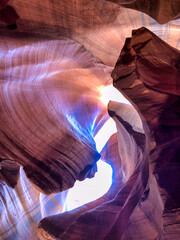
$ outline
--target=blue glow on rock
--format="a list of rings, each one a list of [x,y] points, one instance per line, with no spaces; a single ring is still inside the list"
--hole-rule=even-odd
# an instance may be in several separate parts
[[[97,163],[98,170],[93,179],[86,179],[81,182],[76,180],[74,187],[69,190],[64,207],[63,208],[63,212],[72,210],[87,203],[95,200],[104,195],[109,189],[112,183],[112,167],[104,161],[100,160]],[[101,152],[111,135],[117,132],[116,125],[113,119],[109,118],[102,127],[99,131],[94,138],[96,144],[97,152]],[[117,90],[111,85],[108,85],[100,90],[101,98],[100,96],[100,101],[107,105],[110,100],[128,104],[131,105],[127,99]]]
[[[90,179],[86,179],[82,182],[78,181],[77,180],[74,186],[74,187],[69,190],[63,210],[63,212],[72,210],[89,202],[91,202],[97,199],[105,194],[109,189],[112,183],[112,167],[108,164],[107,163],[102,161],[102,160],[97,161],[97,166],[98,170],[95,174],[94,178]],[[113,120],[109,119],[103,126],[99,131],[94,138],[96,145],[98,151],[101,152],[101,151],[111,135],[116,132],[117,132],[115,124]]]

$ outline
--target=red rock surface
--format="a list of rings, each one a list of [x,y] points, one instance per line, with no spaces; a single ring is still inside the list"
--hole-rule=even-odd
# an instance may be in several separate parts
[[[60,1],[34,0],[0,1],[0,75],[1,79],[0,94],[0,204],[0,239],[12,240],[38,240],[36,229],[42,239],[54,238],[63,240],[114,240],[141,239],[145,240],[166,239],[179,240],[179,212],[180,204],[179,179],[180,105],[179,97],[180,91],[180,78],[179,25],[179,20],[168,22],[179,17],[179,1],[120,1],[64,0]],[[117,134],[111,136],[101,154],[101,158],[111,164],[113,169],[113,184],[105,195],[96,200],[70,212],[61,213],[69,189],[77,179],[82,180],[86,177],[92,177],[96,171],[96,162],[100,157],[93,138],[108,118],[108,113],[117,125]],[[133,106],[111,101],[107,107],[101,102],[101,88],[112,83],[112,77],[114,86],[131,102]],[[155,21],[141,12],[149,14]],[[164,25],[159,25],[156,21],[162,23],[169,22]],[[131,38],[129,34],[133,30]]]

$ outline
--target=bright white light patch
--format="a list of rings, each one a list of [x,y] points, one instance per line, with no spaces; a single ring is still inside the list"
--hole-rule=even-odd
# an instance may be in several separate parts
[[[101,151],[107,142],[109,138],[110,138],[112,134],[116,133],[117,131],[116,125],[113,119],[111,118],[110,117],[99,131],[94,138],[94,139],[96,143],[96,147],[98,152],[102,152]]]
[[[110,187],[112,183],[112,169],[110,165],[106,163],[101,160],[100,159],[97,163],[98,168],[98,172],[96,173],[94,178],[90,179],[86,179],[82,182],[78,181],[77,180],[73,188],[69,190],[64,207],[63,212],[65,211],[69,211],[83,205],[87,203],[95,200],[102,196],[107,192]]]
[[[95,200],[104,195],[109,189],[112,183],[112,169],[110,165],[106,163],[101,160],[100,159],[97,163],[98,170],[94,178],[90,179],[85,179],[84,181],[80,182],[81,181],[76,181],[74,187],[69,190],[63,210],[63,212],[65,211],[69,211],[73,209]],[[98,152],[101,152],[102,149],[110,137],[113,133],[117,132],[116,126],[114,121],[110,118],[103,126],[99,131],[94,138]]]
[[[131,104],[117,89],[112,86],[114,85],[109,85],[105,87],[100,90],[101,96],[101,98],[100,98],[102,102],[106,105],[108,105],[109,101],[114,101],[124,103],[131,105]]]

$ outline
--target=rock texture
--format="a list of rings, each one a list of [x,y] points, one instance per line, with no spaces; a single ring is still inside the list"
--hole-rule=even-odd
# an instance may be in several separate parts
[[[82,181],[95,165],[100,156],[95,147],[92,124],[95,116],[106,110],[104,105],[98,106],[99,96],[98,88],[103,86],[103,81],[108,81],[102,65],[86,52],[84,48],[79,44],[73,41],[63,41],[52,41],[47,43],[43,41],[33,45],[22,46],[16,51],[12,48],[7,56],[5,49],[1,56],[1,75],[4,79],[1,84],[1,100],[0,147],[2,158],[11,159],[23,167],[29,179],[42,191],[47,194],[63,191],[73,186],[74,182],[78,179]],[[76,58],[78,52],[81,56]],[[24,61],[28,61],[28,66]]]
[[[118,183],[117,176],[122,176],[122,185],[113,185],[107,194],[102,198],[86,206],[70,212],[46,218],[41,221],[39,227],[40,237],[44,235],[62,239],[141,239],[157,239],[163,237],[168,237],[167,231],[169,230],[168,222],[171,215],[167,212],[179,207],[179,193],[178,187],[180,182],[173,164],[179,165],[179,115],[177,109],[179,105],[179,52],[168,45],[147,29],[143,28],[133,31],[133,38],[128,38],[112,73],[115,87],[121,91],[128,97],[139,113],[139,124],[132,122],[132,109],[124,105],[110,101],[109,108],[109,114],[115,120],[118,131],[117,139],[115,141],[115,136],[109,140],[116,147],[115,158],[110,157],[109,161],[114,158],[118,164],[114,170],[114,183]],[[164,203],[165,208],[164,223],[164,233],[163,230],[163,205],[159,193],[158,186],[154,177],[153,172],[156,176]],[[113,150],[104,148],[106,153]],[[164,179],[164,171],[168,177]],[[174,176],[171,182],[167,179],[171,178]],[[112,192],[116,194],[108,196]],[[177,238],[178,240],[178,232],[176,229]],[[145,224],[146,228],[141,227]]]
[[[147,29],[142,28],[132,32],[132,38],[127,39],[123,49],[112,74],[114,81],[114,86],[124,93],[133,102],[136,109],[140,112],[150,128],[151,135],[151,139],[155,142],[156,146],[151,152],[151,158],[154,165],[154,172],[157,174],[160,187],[164,188],[167,192],[168,198],[166,202],[166,207],[169,208],[179,207],[179,188],[180,180],[177,176],[177,172],[179,168],[179,151],[180,121],[179,109],[180,103],[179,99],[180,89],[180,55],[179,51],[171,47],[164,42]],[[164,175],[168,176],[169,181],[164,176]]]
[[[164,239],[179,240],[179,182],[179,111],[180,75],[179,52],[161,40],[169,41],[174,47],[179,48],[179,19],[162,26],[140,11],[144,11],[162,24],[179,16],[179,1],[135,1],[121,0],[117,1],[89,0],[38,0],[32,1],[24,0],[0,1],[0,148],[0,239],[5,240],[38,240],[36,231],[39,222],[39,236],[43,239],[52,238],[70,240],[114,240],[141,239],[145,240]],[[101,103],[101,89],[112,82],[110,74],[116,62],[117,63],[112,74],[114,84],[131,102],[135,108],[115,102],[109,102],[108,112],[116,123],[118,133],[110,138],[101,154],[101,158],[110,163],[113,168],[113,183],[108,193],[96,200],[70,212],[62,213],[67,191],[62,191],[72,187],[77,179],[82,180],[86,177],[92,177],[96,170],[96,161],[100,158],[93,137],[108,118],[106,106]],[[132,30],[143,26],[149,27],[153,32],[142,28],[133,31],[132,37],[127,39],[118,61],[117,60],[125,40]]]
[[[19,165],[14,162],[15,161],[10,161],[5,159],[1,159],[0,162],[0,180],[1,182],[5,182],[8,186],[14,188],[16,185],[18,181],[19,177]]]
[[[172,1],[166,0],[110,0],[110,1],[121,4],[122,8],[123,7],[131,8],[136,10],[141,11],[147,14],[157,21],[158,23],[163,24],[168,22],[174,19],[176,19],[180,17],[180,4],[179,0],[170,0]]]
[[[9,2],[9,0],[1,0],[0,5],[0,28],[2,28],[6,27],[10,29],[15,29],[16,27],[16,22],[19,18],[18,14],[17,13],[14,9],[13,7],[8,4]]]
[[[134,118],[137,114],[132,107],[114,102],[109,103],[109,113],[116,122],[118,130],[118,134],[111,137],[102,153],[103,158],[107,160],[112,165],[114,174],[113,179],[113,183],[109,191],[101,198],[78,209],[58,215],[45,218],[39,223],[39,235],[41,239],[45,239],[45,236],[61,239],[112,239],[149,239],[156,238],[162,234],[162,223],[161,218],[163,206],[160,197],[155,179],[149,171],[149,149],[148,132],[144,133],[141,122],[134,123]],[[146,223],[146,229],[141,229],[142,224]],[[121,112],[121,116],[117,115]]]

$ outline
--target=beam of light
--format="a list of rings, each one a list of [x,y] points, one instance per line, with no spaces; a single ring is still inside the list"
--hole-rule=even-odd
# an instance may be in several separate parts
[[[106,163],[101,160],[97,161],[97,166],[98,170],[95,174],[94,178],[90,179],[85,179],[84,181],[80,182],[81,181],[76,181],[74,187],[69,190],[63,210],[63,212],[72,210],[89,202],[91,202],[97,199],[105,194],[109,189],[112,183],[112,169],[110,165]],[[96,143],[97,150],[100,152],[106,143],[109,138],[113,133],[117,131],[116,128],[114,121],[110,118],[103,126],[94,138],[94,139]]]
[[[112,183],[112,169],[110,165],[106,163],[101,160],[100,159],[97,163],[98,170],[93,179],[86,179],[81,182],[76,180],[74,187],[69,190],[64,207],[63,208],[63,212],[72,210],[87,203],[95,200],[104,195],[109,189]],[[96,144],[97,152],[101,152],[106,143],[112,134],[117,133],[116,125],[113,119],[109,118],[98,132],[94,138]],[[104,103],[107,106],[110,100],[113,101],[124,103],[131,105],[129,101],[117,90],[111,85],[108,85],[100,90],[100,101]]]
[[[85,179],[84,181],[80,182],[81,181],[76,181],[74,187],[69,190],[64,207],[63,208],[63,212],[65,211],[69,211],[83,205],[87,203],[95,200],[104,195],[109,189],[112,183],[112,169],[110,165],[106,163],[101,160],[97,161],[97,166],[98,170],[95,175],[94,178],[90,179]],[[94,138],[96,145],[97,150],[100,152],[110,137],[113,133],[117,132],[116,126],[114,121],[110,118],[103,126],[99,131]]]

